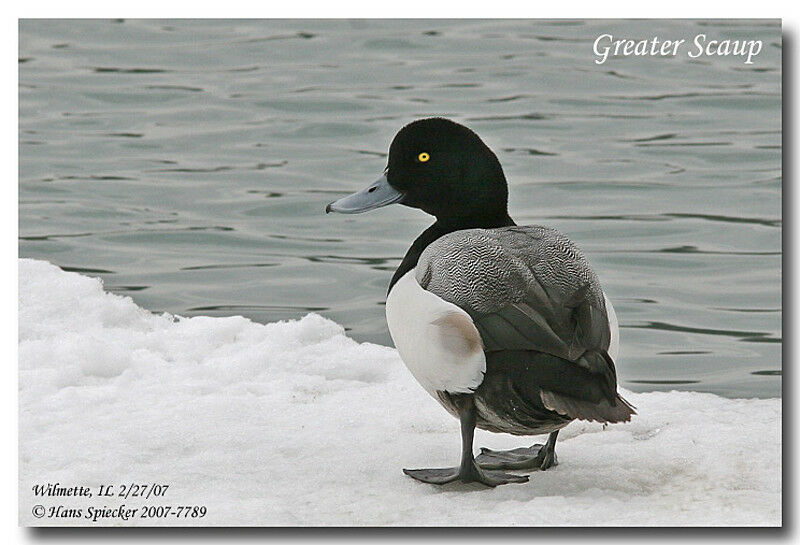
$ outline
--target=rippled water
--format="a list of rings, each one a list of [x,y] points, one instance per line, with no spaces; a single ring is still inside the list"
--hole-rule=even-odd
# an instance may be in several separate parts
[[[412,240],[431,222],[423,213],[398,206],[355,217],[325,216],[323,205],[374,180],[384,168],[389,140],[402,125],[420,116],[445,115],[473,127],[498,154],[510,183],[510,212],[518,223],[544,223],[568,233],[588,254],[619,314],[623,347],[618,367],[622,385],[635,390],[697,389],[732,396],[777,396],[781,385],[781,36],[778,22],[614,21],[252,21],[63,21],[29,20],[20,23],[19,79],[20,145],[20,255],[48,260],[64,268],[102,277],[110,291],[127,294],[147,309],[190,315],[245,315],[263,323],[316,311],[345,325],[355,339],[390,344],[382,309],[388,280]],[[674,58],[626,57],[595,65],[591,42],[602,33],[631,38],[691,38],[700,32],[719,39],[761,39],[765,47],[751,66],[734,57]]]

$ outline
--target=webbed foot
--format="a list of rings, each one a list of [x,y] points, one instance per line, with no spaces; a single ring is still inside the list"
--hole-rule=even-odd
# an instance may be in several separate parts
[[[465,483],[477,482],[490,487],[512,483],[524,483],[528,481],[528,476],[511,474],[500,471],[479,468],[474,462],[465,468],[461,467],[434,469],[404,469],[403,472],[415,479],[425,483],[441,485],[458,481]]]
[[[474,460],[482,470],[515,469],[545,470],[558,464],[554,448],[548,448],[547,445],[536,444],[529,447],[525,447],[502,451],[496,451],[486,448],[481,448],[481,454]]]

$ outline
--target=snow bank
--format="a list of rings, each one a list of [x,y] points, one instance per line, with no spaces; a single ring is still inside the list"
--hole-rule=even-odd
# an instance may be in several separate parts
[[[702,393],[624,393],[640,412],[631,424],[607,426],[575,422],[562,431],[558,447],[560,466],[532,474],[528,484],[488,489],[458,486],[441,489],[414,481],[401,473],[403,467],[443,467],[455,464],[459,455],[458,424],[412,380],[393,349],[349,340],[340,325],[312,313],[296,321],[260,325],[241,317],[221,318],[154,315],[136,306],[131,299],[104,292],[100,280],[65,272],[46,262],[24,259],[20,260],[19,359],[20,389],[20,521],[27,525],[85,525],[86,519],[35,518],[31,512],[35,504],[86,509],[90,506],[201,505],[208,509],[205,518],[107,520],[104,524],[335,525],[773,525],[781,524],[781,400],[733,400]],[[31,487],[47,482],[90,487],[128,483],[168,483],[165,498],[35,498]],[[478,431],[475,447],[510,448],[534,441]]]

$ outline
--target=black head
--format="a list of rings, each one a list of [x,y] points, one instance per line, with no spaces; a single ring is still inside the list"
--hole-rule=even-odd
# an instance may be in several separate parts
[[[464,126],[443,118],[429,118],[412,122],[399,131],[390,146],[388,163],[387,178],[390,185],[405,194],[401,204],[420,209],[443,220],[487,214],[506,213],[508,196],[507,183],[501,166],[496,156],[473,131]]]
[[[385,176],[360,192],[330,204],[326,210],[347,213],[357,213],[396,202],[422,210],[437,217],[440,222],[463,222],[483,218],[507,218],[507,183],[501,166],[496,156],[473,131],[462,125],[443,118],[428,118],[412,122],[401,129],[391,143]]]

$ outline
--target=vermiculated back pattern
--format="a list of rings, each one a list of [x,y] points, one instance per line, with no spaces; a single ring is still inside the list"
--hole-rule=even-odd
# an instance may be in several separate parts
[[[536,225],[462,230],[445,235],[428,246],[421,255],[416,270],[416,279],[423,288],[471,313],[492,313],[510,304],[546,300],[553,305],[570,306],[577,297],[600,309],[605,310],[603,294],[597,277],[579,248],[563,234],[552,228]],[[546,293],[546,297],[536,296],[530,293],[540,286]]]

